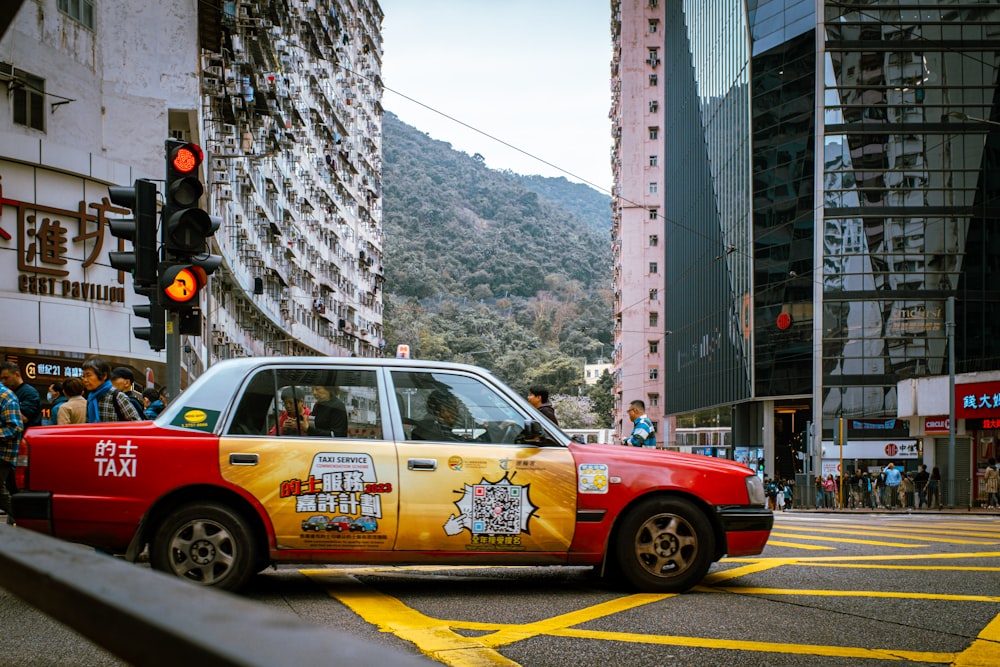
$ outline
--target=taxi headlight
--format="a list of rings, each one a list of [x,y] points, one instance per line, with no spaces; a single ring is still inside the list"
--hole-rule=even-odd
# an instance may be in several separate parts
[[[765,506],[765,495],[763,481],[756,475],[748,475],[745,480],[750,505],[756,505]]]

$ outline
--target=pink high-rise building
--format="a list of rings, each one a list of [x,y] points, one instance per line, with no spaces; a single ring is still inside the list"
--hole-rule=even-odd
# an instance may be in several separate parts
[[[639,398],[645,402],[647,414],[656,426],[658,447],[671,441],[661,406],[664,355],[663,246],[665,242],[663,216],[664,191],[663,90],[663,8],[657,0],[611,0],[613,49],[611,68],[612,107],[610,113],[614,142],[612,153],[614,188],[612,237],[614,269],[614,347],[612,356],[615,402],[614,421],[619,434],[626,437],[632,429],[625,412],[630,402]]]

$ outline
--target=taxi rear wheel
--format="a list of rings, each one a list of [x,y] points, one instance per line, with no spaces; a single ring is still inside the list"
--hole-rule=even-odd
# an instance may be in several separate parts
[[[150,562],[154,568],[203,585],[229,590],[240,589],[257,570],[258,560],[251,530],[244,518],[227,506],[211,503],[194,503],[182,507],[165,518],[157,528],[150,549]]]
[[[614,548],[615,559],[620,576],[633,588],[647,592],[678,593],[686,591],[699,583],[710,568],[715,553],[715,536],[708,519],[700,509],[689,501],[681,498],[660,497],[647,499],[630,510],[621,523]]]

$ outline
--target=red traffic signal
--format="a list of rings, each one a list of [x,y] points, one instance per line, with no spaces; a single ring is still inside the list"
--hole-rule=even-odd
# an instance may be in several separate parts
[[[200,147],[196,144],[168,138],[165,143],[167,171],[166,175],[165,202],[167,208],[185,208],[195,206],[203,193],[204,188],[198,176],[199,167],[204,159],[204,154]]]
[[[189,174],[197,170],[203,159],[203,153],[198,145],[191,143],[184,143],[173,148],[170,158],[171,166],[178,172],[182,174]]]

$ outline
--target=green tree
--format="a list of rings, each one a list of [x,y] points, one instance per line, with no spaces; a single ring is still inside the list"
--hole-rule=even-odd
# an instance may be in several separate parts
[[[614,396],[613,391],[613,379],[610,373],[605,371],[600,377],[596,383],[590,387],[588,393],[593,405],[593,410],[597,418],[597,428],[613,428],[613,422]]]

